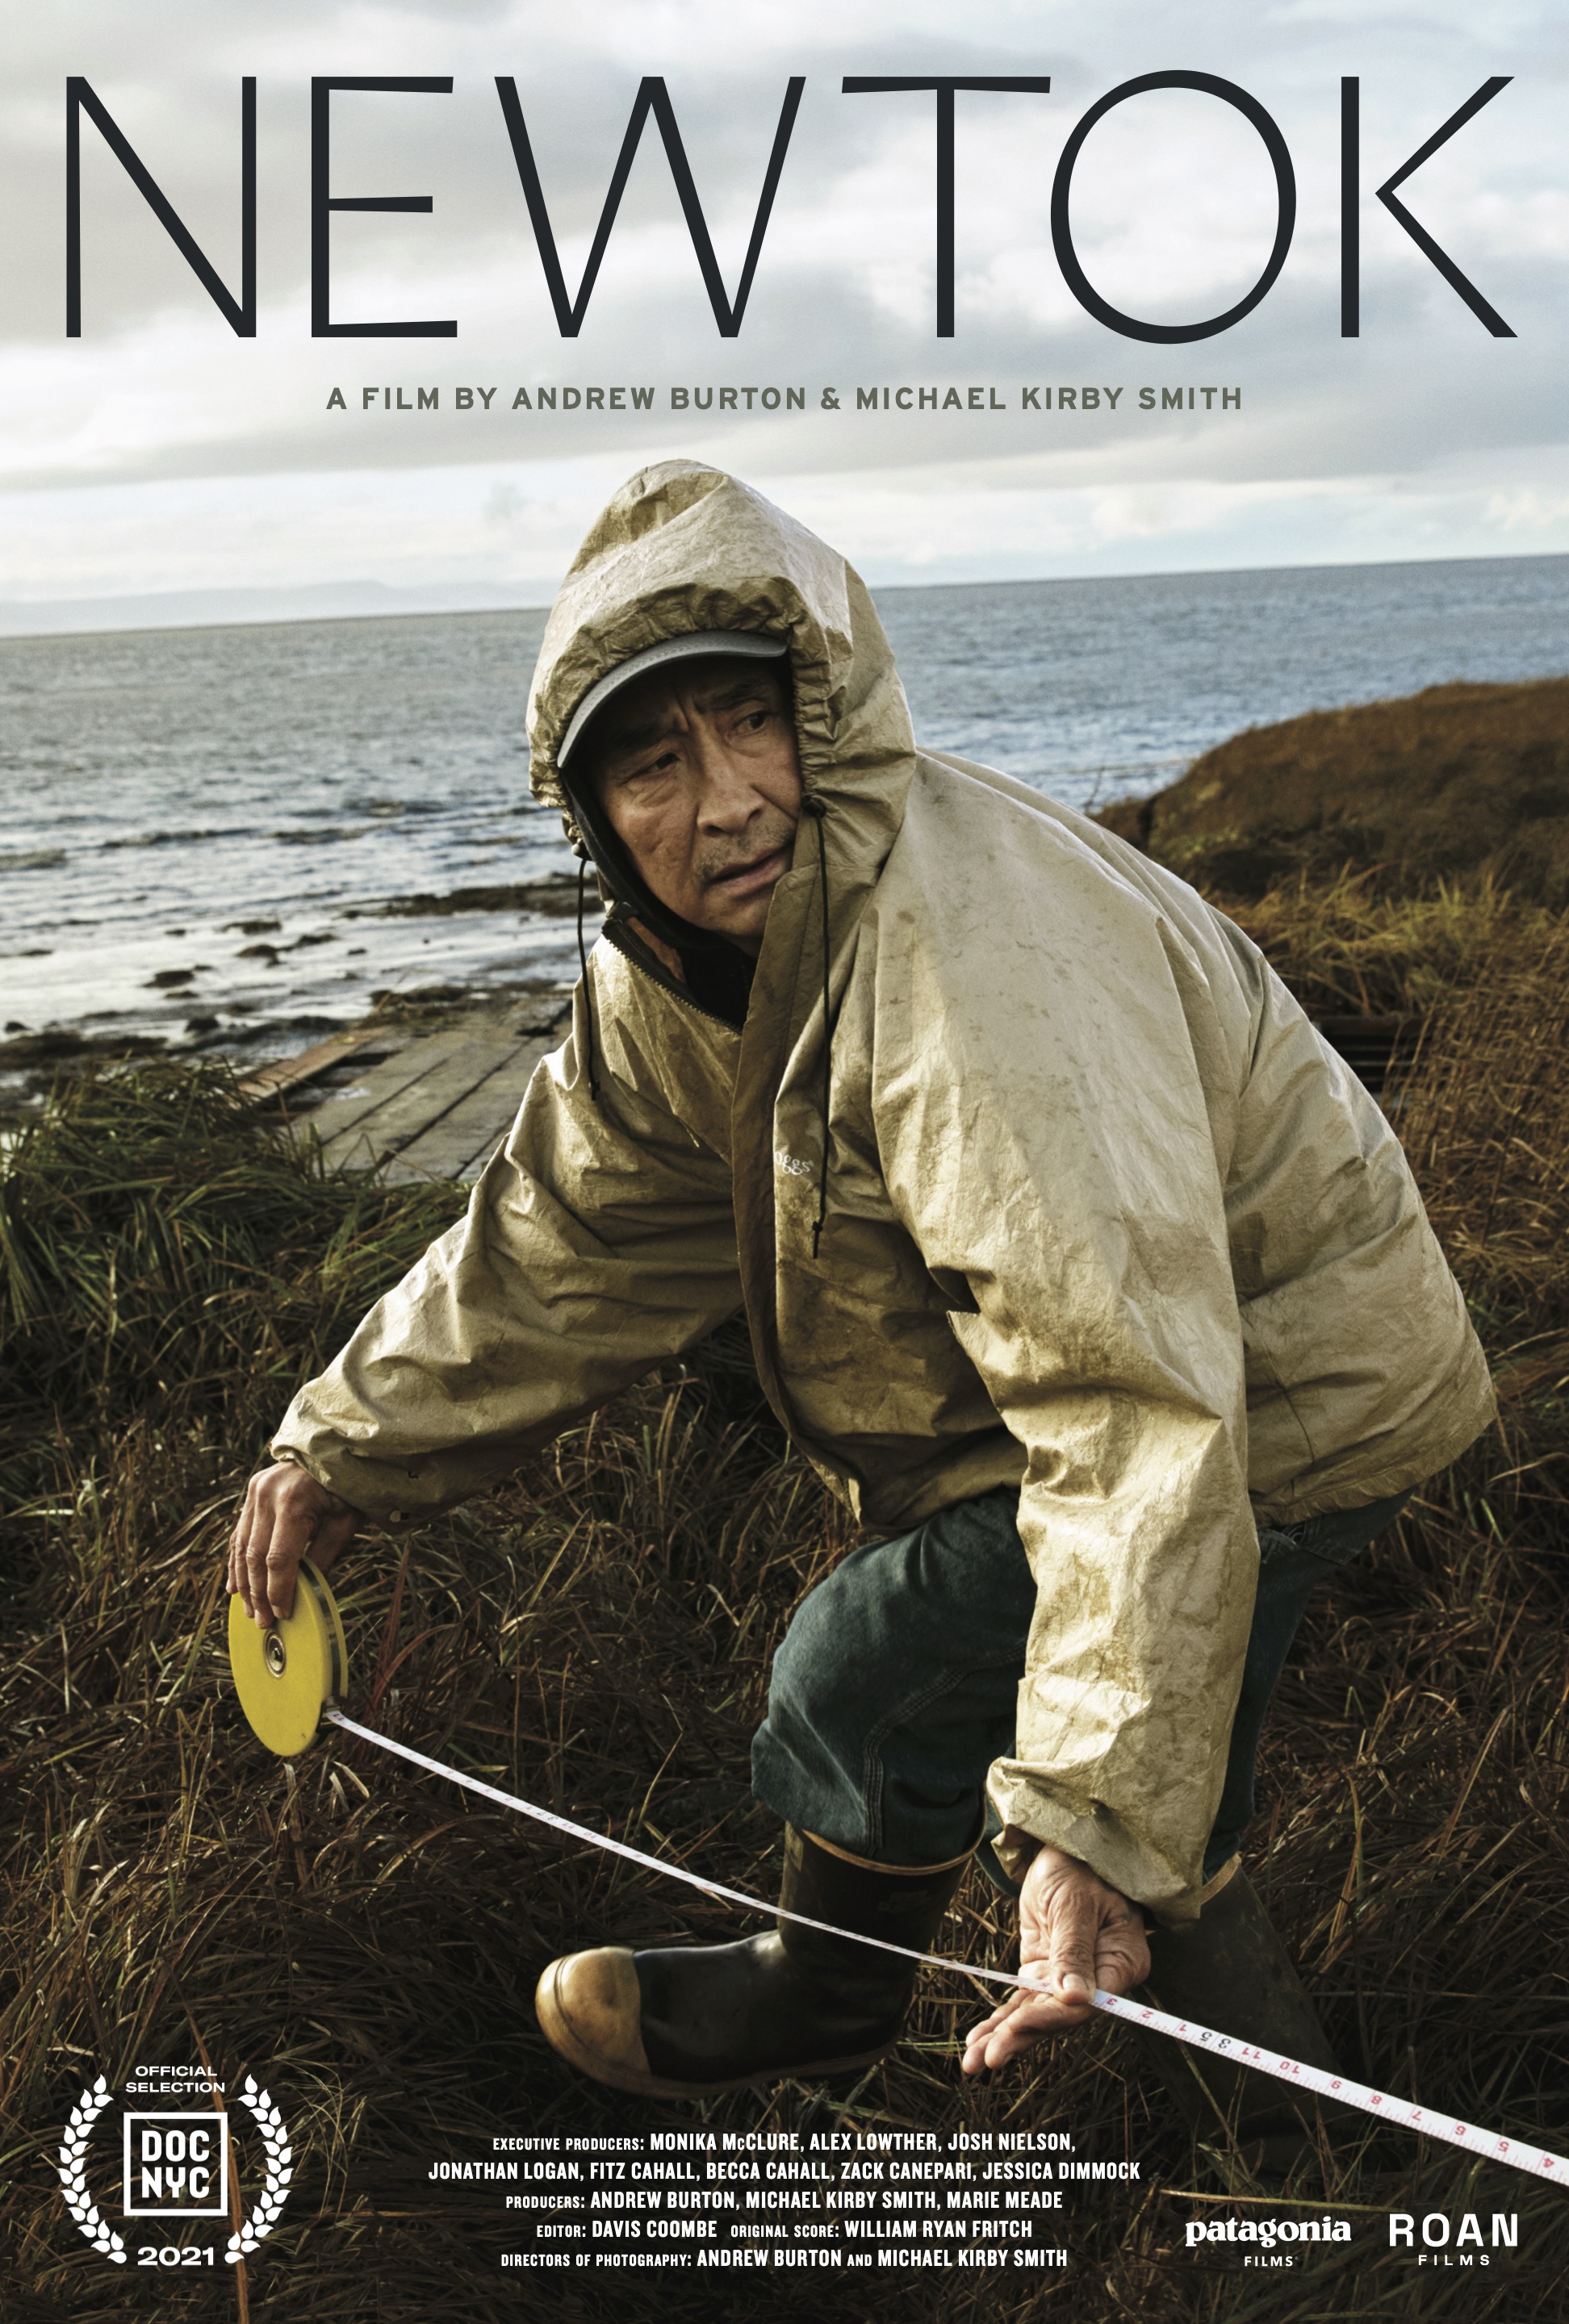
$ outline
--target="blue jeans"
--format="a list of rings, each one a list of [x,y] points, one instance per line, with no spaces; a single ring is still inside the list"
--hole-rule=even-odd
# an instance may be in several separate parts
[[[1013,1752],[1017,1693],[1037,1592],[1017,1526],[1018,1489],[1005,1488],[951,1506],[907,1534],[854,1551],[802,1601],[774,1658],[767,1718],[752,1741],[753,1794],[787,1821],[873,1861],[906,1865],[945,1862],[974,1841],[991,1762]],[[1352,1560],[1405,1505],[1407,1493],[1283,1528],[1262,1527],[1257,1591],[1222,1797],[1204,1862],[1206,1879],[1234,1853],[1253,1809],[1254,1766],[1267,1708],[1314,1585],[1335,1566]]]

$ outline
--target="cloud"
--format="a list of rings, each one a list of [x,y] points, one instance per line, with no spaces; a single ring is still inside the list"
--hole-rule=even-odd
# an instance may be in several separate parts
[[[898,569],[946,569],[955,555],[1068,557],[1250,557],[1275,523],[1280,558],[1429,534],[1390,507],[1447,509],[1468,540],[1563,545],[1555,489],[1513,475],[1522,447],[1549,468],[1560,456],[1569,193],[1560,129],[1563,66],[1549,8],[1404,0],[1371,14],[1323,0],[1221,0],[1178,21],[1149,1],[795,0],[612,0],[573,13],[534,0],[278,0],[265,10],[214,10],[203,0],[62,0],[19,19],[0,102],[0,198],[12,220],[0,309],[0,487],[12,495],[5,590],[32,598],[136,587],[303,585],[319,567],[394,586],[545,586],[561,543],[540,510],[579,496],[650,452],[686,450],[852,494],[875,475],[879,534]],[[1051,181],[1069,128],[1112,85],[1174,62],[1241,83],[1269,108],[1291,147],[1300,198],[1295,244],[1280,281],[1249,321],[1220,339],[1164,348],[1117,337],[1075,303],[1051,244]],[[1169,90],[1114,108],[1088,137],[1073,180],[1072,231],[1088,276],[1113,303],[1151,320],[1191,319],[1229,306],[1259,273],[1273,232],[1275,181],[1255,129],[1213,97]],[[741,339],[718,337],[658,138],[646,134],[580,338],[558,337],[494,84],[515,75],[570,286],[580,279],[639,77],[665,73],[727,284],[736,283],[788,75],[808,83]],[[260,329],[236,341],[91,126],[83,131],[85,336],[62,337],[62,83],[85,72],[226,281],[238,282],[238,76],[260,80]],[[310,73],[452,74],[453,96],[335,97],[331,171],[337,192],[431,195],[430,214],[336,214],[332,308],[339,319],[456,317],[457,340],[309,337]],[[960,95],[956,107],[956,337],[935,338],[935,99],[920,93],[844,97],[844,73],[1051,74],[1051,96]],[[1512,84],[1407,183],[1403,195],[1516,329],[1494,341],[1371,195],[1491,72]],[[1340,337],[1340,78],[1361,75],[1361,337]],[[983,383],[1007,402],[962,418],[824,412],[822,389]],[[671,385],[803,387],[807,409],[733,424],[669,413]],[[512,409],[518,386],[652,383],[662,416]],[[1223,382],[1243,392],[1225,430],[1164,408],[1133,427],[1138,385]],[[1127,391],[1117,415],[1037,423],[1020,389],[1092,382]],[[435,413],[363,409],[365,386],[439,387]],[[120,546],[141,525],[150,569],[138,585]],[[456,388],[494,386],[491,413],[455,409]],[[1436,477],[1455,460],[1477,470],[1458,503]],[[1006,497],[1028,468],[1032,518],[1024,527]]]
[[[232,618],[548,602],[595,511],[634,462],[595,456],[551,463],[208,479],[1,497],[0,630],[94,626],[109,618],[145,621]],[[848,555],[873,585],[1569,552],[1569,452],[1532,449],[1503,457],[1444,462],[1418,487],[1397,473],[1236,480],[1222,476],[1066,485],[1040,456],[808,471],[745,467],[751,481]]]

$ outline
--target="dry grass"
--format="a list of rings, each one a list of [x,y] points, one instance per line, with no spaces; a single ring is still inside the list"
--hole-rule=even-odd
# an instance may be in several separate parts
[[[962,2088],[949,2037],[982,2006],[960,1979],[927,1978],[910,2040],[852,2090],[795,2086],[693,2108],[623,2101],[568,2075],[536,2033],[531,1987],[553,1953],[586,1941],[739,1933],[737,1915],[478,1804],[355,1743],[318,1748],[291,1775],[251,1742],[225,1681],[218,1554],[232,1497],[287,1394],[456,1204],[451,1190],[384,1192],[284,1161],[210,1071],[80,1084],[16,1150],[4,1187],[11,1523],[3,1692],[7,1811],[3,2026],[11,2321],[232,2315],[335,2324],[527,2317],[1049,2319],[1051,2323],[1491,2316],[1509,2324],[1562,2315],[1569,2220],[1564,2196],[1438,2147],[1400,2146],[1395,2194],[1349,2172],[1335,2199],[1377,2206],[1371,2234],[1317,2267],[1269,2276],[1206,2266],[1180,2249],[1195,2162],[1121,2030],[1101,2026],[1042,2053],[1031,2076]],[[1504,1371],[1505,1424],[1315,1608],[1281,1692],[1261,1770],[1258,1874],[1349,2055],[1374,2082],[1565,2148],[1564,1506],[1569,973],[1564,947],[1494,902],[1483,928],[1455,906],[1401,957],[1447,991],[1400,1117],[1440,1223]],[[400,1544],[372,1536],[341,1572],[361,1712],[428,1750],[741,1886],[772,1889],[776,1833],[745,1787],[771,1653],[795,1600],[848,1541],[844,1518],[785,1448],[744,1376],[715,1359],[628,1396],[495,1495]],[[503,2278],[497,2193],[429,2182],[433,2157],[485,2155],[493,2133],[691,2125],[1064,2126],[1084,2153],[1143,2157],[1140,2185],[1069,2191],[1067,2278],[661,2279]],[[230,2082],[256,2070],[289,2116],[300,2172],[281,2226],[239,2284],[109,2270],[71,2227],[51,2171],[62,2117],[85,2078],[205,2052]],[[1479,2276],[1417,2272],[1380,2249],[1386,2204],[1520,2213],[1520,2248]],[[1260,934],[1305,978],[1369,973],[1389,926],[1361,928],[1346,897],[1331,910],[1283,901]],[[946,1928],[945,1950],[1001,1960],[1007,1936],[977,1881]]]
[[[1511,989],[1536,953],[1555,936],[1563,918],[1536,903],[1519,900],[1491,881],[1434,881],[1415,894],[1391,894],[1371,873],[1347,871],[1317,884],[1303,876],[1276,883],[1260,899],[1247,902],[1217,889],[1213,899],[1245,927],[1282,971],[1306,1008],[1321,1013],[1409,1014],[1421,1019],[1440,1007],[1447,1011],[1475,985]]]
[[[1256,899],[1280,878],[1301,872],[1321,886],[1345,866],[1362,869],[1392,892],[1417,894],[1437,875],[1471,880],[1481,874],[1561,908],[1569,896],[1569,676],[1498,684],[1455,682],[1430,687],[1412,696],[1306,714],[1234,734],[1196,760],[1177,781],[1148,799],[1118,801],[1103,809],[1101,819],[1194,881],[1223,883],[1232,893]]]

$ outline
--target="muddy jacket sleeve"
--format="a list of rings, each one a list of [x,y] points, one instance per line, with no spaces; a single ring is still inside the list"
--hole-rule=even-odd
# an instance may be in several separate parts
[[[387,1525],[420,1518],[473,1494],[655,1364],[700,1340],[740,1305],[729,1168],[651,1095],[603,1074],[596,1105],[581,1068],[582,989],[569,1040],[535,1069],[512,1134],[475,1185],[466,1213],[367,1315],[338,1357],[298,1394],[272,1444],[274,1457],[294,1460],[354,1506]]]
[[[1260,1007],[1241,957],[1219,943],[1202,959],[1187,933],[1130,888],[1110,896],[1103,872],[1065,842],[1050,915],[1035,912],[1029,947],[998,946],[988,931],[1015,924],[1005,895],[983,924],[929,904],[945,884],[941,861],[917,883],[928,899],[925,916],[873,917],[878,996],[872,1105],[882,1168],[894,1204],[935,1277],[964,1289],[951,1324],[1027,1460],[1018,1522],[1038,1584],[1013,1756],[993,1766],[991,1796],[1007,1821],[1085,1860],[1115,1887],[1177,1920],[1197,1909],[1204,1850],[1218,1801],[1255,1590],[1258,1545],[1248,1491],[1245,1363],[1223,1193],[1238,1089],[1245,1081]]]

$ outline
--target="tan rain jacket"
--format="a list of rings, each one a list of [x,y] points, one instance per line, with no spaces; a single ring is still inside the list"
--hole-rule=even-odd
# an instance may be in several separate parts
[[[1012,1757],[992,1767],[991,1794],[1005,1820],[1087,1860],[1107,1881],[1174,1921],[1195,1914],[1256,1590],[1256,1517],[1288,1521],[1398,1492],[1451,1461],[1487,1424],[1492,1406],[1484,1360],[1391,1130],[1246,937],[1177,878],[1052,800],[984,768],[918,749],[893,659],[865,587],[840,557],[735,479],[677,461],[633,476],[592,530],[552,609],[530,705],[535,789],[559,801],[554,748],[587,687],[631,654],[677,631],[738,627],[789,636],[806,797],[792,869],[776,888],[743,1031],[704,1012],[625,929],[599,939],[567,1043],[534,1072],[511,1136],[475,1186],[468,1210],[294,1401],[273,1447],[383,1524],[408,1523],[482,1489],[562,1428],[743,1309],[766,1394],[792,1438],[872,1528],[897,1532],[964,1496],[1017,1481],[1020,1528],[1039,1585]],[[592,1008],[601,1098],[589,1096],[584,1040]],[[814,1250],[827,1097],[826,1216]],[[825,1077],[825,952],[833,1046]]]

